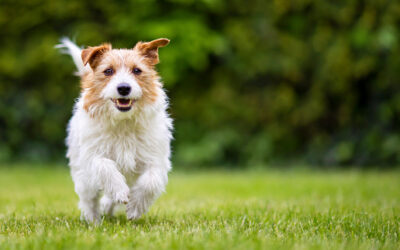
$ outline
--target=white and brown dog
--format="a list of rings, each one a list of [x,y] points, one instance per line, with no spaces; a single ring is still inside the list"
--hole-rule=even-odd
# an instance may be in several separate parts
[[[76,192],[80,199],[81,218],[89,222],[99,222],[101,213],[112,214],[114,205],[120,203],[126,203],[127,218],[136,219],[146,212],[155,199],[164,191],[168,180],[168,173],[171,169],[170,156],[170,142],[172,138],[172,121],[167,112],[168,100],[154,66],[159,62],[158,48],[165,46],[169,43],[169,39],[159,39],[149,42],[138,42],[133,49],[114,49],[108,44],[87,48],[82,50],[68,39],[62,39],[59,48],[65,48],[67,53],[71,55],[78,69],[78,73],[81,78],[81,94],[75,105],[73,115],[69,123],[66,143],[68,147],[67,155]],[[99,196],[102,191],[103,195],[99,203]]]

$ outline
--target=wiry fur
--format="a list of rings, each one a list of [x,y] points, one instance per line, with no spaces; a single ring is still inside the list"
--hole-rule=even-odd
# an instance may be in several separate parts
[[[98,222],[102,213],[111,214],[116,203],[127,203],[127,218],[132,219],[138,218],[147,211],[152,203],[165,189],[168,179],[167,175],[171,168],[170,158],[170,145],[172,125],[172,121],[167,113],[168,101],[158,76],[154,68],[155,61],[154,54],[158,47],[153,48],[150,54],[146,51],[137,47],[129,50],[115,50],[110,47],[91,57],[86,67],[84,54],[92,51],[83,51],[68,39],[62,39],[60,48],[65,48],[72,57],[78,69],[78,73],[82,80],[82,90],[81,95],[76,103],[68,128],[68,135],[66,142],[68,148],[67,155],[76,192],[80,197],[79,206],[82,213],[81,217],[89,222]],[[109,98],[117,98],[116,85],[121,82],[129,83],[132,87],[132,93],[128,96],[136,100],[131,110],[127,112],[120,112]],[[116,72],[112,77],[104,77],[103,70],[111,65],[115,68]],[[136,76],[129,70],[133,67],[140,67],[143,71],[140,76]],[[104,194],[99,205],[99,199],[101,192]]]

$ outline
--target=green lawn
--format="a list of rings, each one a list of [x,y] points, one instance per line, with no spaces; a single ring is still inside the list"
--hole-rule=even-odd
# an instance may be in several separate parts
[[[400,249],[400,172],[368,172],[342,171],[329,173],[316,171],[214,172],[216,171],[191,173],[172,172],[166,193],[156,202],[147,215],[138,221],[127,221],[121,212],[116,218],[106,218],[100,226],[92,226],[80,221],[76,195],[67,168],[48,168],[26,167],[13,169],[2,167],[0,171],[0,248],[59,249],[100,249],[120,249],[136,247],[147,249],[263,249],[267,248],[322,249]]]

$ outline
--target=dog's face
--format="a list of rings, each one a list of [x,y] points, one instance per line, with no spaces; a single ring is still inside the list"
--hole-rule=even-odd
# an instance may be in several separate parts
[[[90,47],[82,51],[82,60],[84,65],[89,64],[93,72],[88,73],[82,77],[82,89],[84,92],[84,109],[89,112],[96,113],[95,111],[104,110],[110,111],[114,114],[127,113],[137,108],[154,103],[160,93],[161,87],[158,75],[155,69],[155,65],[159,62],[158,52],[158,48],[166,46],[170,40],[162,38],[149,42],[138,42],[133,49],[112,49],[110,44],[105,44],[95,47]]]

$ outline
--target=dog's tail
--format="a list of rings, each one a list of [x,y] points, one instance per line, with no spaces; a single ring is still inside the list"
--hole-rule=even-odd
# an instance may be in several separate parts
[[[91,70],[89,65],[84,66],[81,56],[81,48],[80,48],[68,38],[64,37],[60,39],[60,44],[56,45],[55,47],[62,50],[61,51],[62,53],[69,54],[72,58],[78,70],[77,75],[81,76],[86,72]]]

